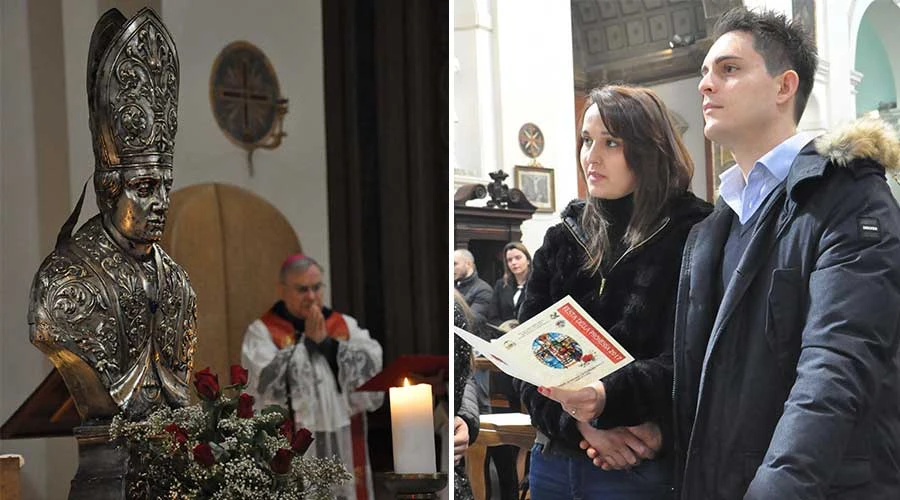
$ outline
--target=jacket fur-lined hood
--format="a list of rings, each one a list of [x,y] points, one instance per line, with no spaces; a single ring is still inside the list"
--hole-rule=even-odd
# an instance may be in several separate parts
[[[847,166],[854,160],[866,158],[876,161],[889,171],[900,171],[900,141],[896,130],[882,119],[865,117],[849,123],[816,139],[815,144],[818,153],[835,164],[841,166]]]

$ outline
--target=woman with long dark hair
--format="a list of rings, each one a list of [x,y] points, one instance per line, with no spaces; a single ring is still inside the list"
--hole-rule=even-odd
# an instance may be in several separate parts
[[[525,321],[569,294],[635,358],[634,362],[579,391],[539,388],[521,381],[514,381],[539,435],[532,452],[529,480],[533,500],[566,498],[605,499],[672,499],[673,475],[668,430],[671,424],[672,350],[671,327],[682,251],[689,229],[711,212],[711,206],[688,191],[694,164],[672,124],[667,108],[652,90],[611,84],[591,91],[579,141],[580,166],[588,189],[588,198],[571,202],[561,214],[562,221],[548,230],[542,246],[536,253],[518,319]],[[598,468],[581,447],[590,447]]]
[[[506,244],[501,252],[505,264],[504,269],[504,275],[494,284],[491,307],[488,322],[493,325],[507,331],[518,323],[507,323],[517,319],[519,308],[524,290],[531,273],[531,265],[532,257],[528,250],[521,242],[515,241]]]

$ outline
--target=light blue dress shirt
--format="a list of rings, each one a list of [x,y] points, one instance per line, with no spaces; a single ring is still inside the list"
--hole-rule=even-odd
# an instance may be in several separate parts
[[[794,135],[782,142],[760,158],[754,165],[745,181],[739,166],[736,164],[720,175],[720,195],[723,200],[737,215],[741,224],[745,224],[756,212],[768,196],[779,184],[785,180],[792,164],[796,157],[806,144],[819,134],[813,132],[802,132]]]

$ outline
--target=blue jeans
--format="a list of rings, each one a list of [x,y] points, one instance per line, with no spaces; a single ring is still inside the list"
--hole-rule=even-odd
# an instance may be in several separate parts
[[[536,443],[532,449],[529,482],[532,500],[560,500],[564,499],[585,500],[674,500],[672,465],[670,461],[646,461],[629,470],[605,471],[593,465],[588,458],[574,458],[561,454],[543,453],[543,445]]]

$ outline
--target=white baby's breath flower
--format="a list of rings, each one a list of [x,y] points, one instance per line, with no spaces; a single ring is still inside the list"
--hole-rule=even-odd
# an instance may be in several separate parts
[[[129,498],[159,498],[208,500],[213,499],[242,500],[283,500],[332,498],[335,486],[351,479],[351,475],[337,458],[293,457],[290,472],[283,476],[274,475],[269,462],[279,449],[290,449],[290,441],[280,434],[280,427],[284,419],[284,412],[273,412],[265,415],[257,414],[250,418],[239,418],[232,409],[237,394],[222,395],[219,400],[173,409],[161,406],[142,421],[133,422],[116,415],[110,426],[111,438],[131,453],[135,476],[129,490]],[[201,444],[209,446],[216,461],[210,466],[201,465],[195,457],[194,448]],[[182,442],[175,438],[183,433],[188,437]]]

